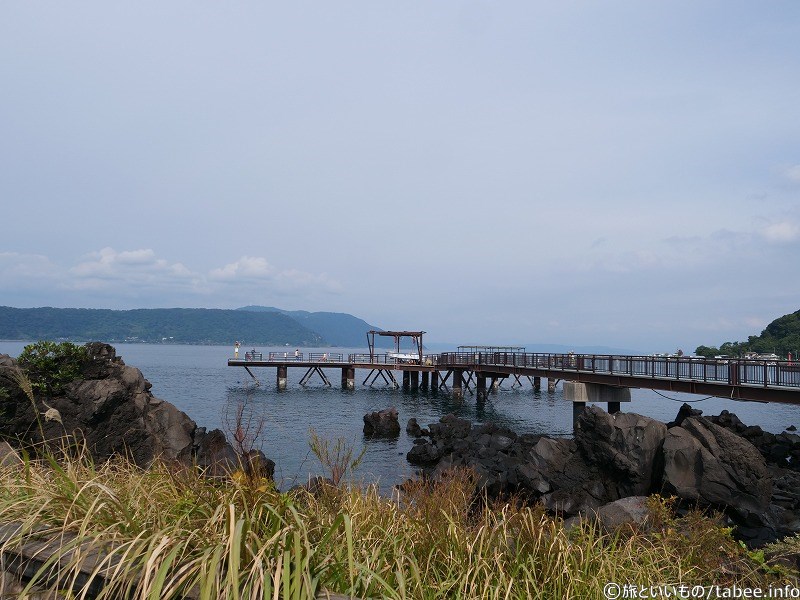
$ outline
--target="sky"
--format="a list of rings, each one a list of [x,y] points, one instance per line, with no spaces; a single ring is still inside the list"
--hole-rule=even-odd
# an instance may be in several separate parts
[[[757,334],[774,318],[800,309],[800,4],[795,0],[753,1],[427,1],[89,1],[9,1],[0,7],[0,305],[128,309],[166,307],[234,308],[255,303],[296,310],[349,312],[385,329],[425,330],[431,342],[508,345],[531,343],[613,346],[651,352],[688,351]]]

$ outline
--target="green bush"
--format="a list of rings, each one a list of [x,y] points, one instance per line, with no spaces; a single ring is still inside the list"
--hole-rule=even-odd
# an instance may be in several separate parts
[[[88,359],[88,354],[85,347],[66,342],[58,343],[50,341],[39,341],[24,348],[18,359],[18,363],[29,379],[34,391],[49,395],[62,393],[65,385],[79,377]]]

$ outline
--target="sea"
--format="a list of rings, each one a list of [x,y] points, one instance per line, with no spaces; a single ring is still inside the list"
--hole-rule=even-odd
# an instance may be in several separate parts
[[[233,357],[233,346],[215,346],[156,344],[116,344],[117,355],[128,365],[138,368],[152,384],[151,392],[157,397],[170,402],[186,413],[201,427],[222,429],[230,439],[236,406],[243,404],[247,416],[264,425],[256,445],[276,463],[275,479],[282,490],[325,473],[308,445],[311,431],[333,443],[341,439],[357,452],[366,447],[363,460],[352,477],[358,482],[378,485],[383,492],[417,474],[417,468],[405,459],[414,439],[405,432],[405,424],[413,416],[423,428],[450,413],[476,423],[492,422],[522,433],[565,437],[572,436],[572,405],[563,398],[561,384],[553,394],[543,390],[536,393],[524,377],[522,387],[512,387],[508,380],[483,403],[477,403],[474,395],[465,394],[463,402],[453,402],[448,394],[396,389],[379,382],[372,386],[362,384],[368,371],[356,371],[356,390],[342,390],[340,368],[325,371],[333,386],[328,387],[315,375],[304,388],[299,383],[306,369],[289,368],[287,390],[277,390],[275,367],[251,369],[261,382],[258,386],[242,367],[227,367],[227,360]],[[622,405],[622,411],[639,413],[666,422],[674,419],[682,403],[687,401],[706,415],[715,415],[726,409],[737,414],[744,423],[778,433],[793,425],[800,427],[800,406],[737,401],[721,398],[633,389],[631,402]],[[401,432],[397,438],[371,439],[363,436],[363,415],[393,406],[399,411]],[[0,353],[17,357],[28,342],[0,341]],[[366,352],[366,349],[302,348],[303,352]],[[286,347],[256,348],[266,356],[269,351],[287,351]]]

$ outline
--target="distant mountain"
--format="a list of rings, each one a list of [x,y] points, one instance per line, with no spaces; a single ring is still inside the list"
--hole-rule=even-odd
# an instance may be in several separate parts
[[[30,308],[0,307],[0,339],[38,340],[42,339],[84,341],[208,344],[232,344],[236,339],[247,345],[292,345],[315,346],[325,345],[326,341],[321,335],[301,325],[297,320],[278,312],[249,312],[233,310],[175,308],[171,309],[108,310],[104,309]]]
[[[245,306],[236,310],[260,313],[278,313],[290,317],[304,327],[319,334],[331,346],[363,348],[367,346],[366,332],[370,330],[382,331],[381,329],[359,318],[347,313],[295,311],[289,311],[273,307],[259,306]],[[376,347],[387,348],[392,346],[393,340],[376,336]]]

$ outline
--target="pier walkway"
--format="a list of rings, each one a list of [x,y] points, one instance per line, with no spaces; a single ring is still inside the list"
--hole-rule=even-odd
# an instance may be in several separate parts
[[[548,379],[548,389],[553,390],[558,381],[620,389],[641,388],[754,401],[800,404],[800,366],[797,362],[735,359],[700,359],[693,357],[680,357],[510,352],[449,352],[434,354],[372,353],[359,354],[317,353],[312,354],[273,352],[264,357],[261,353],[246,353],[244,359],[229,359],[228,366],[245,368],[254,380],[259,381],[251,369],[268,367],[277,368],[277,386],[285,389],[288,368],[306,368],[301,384],[306,385],[315,374],[327,385],[331,385],[326,369],[340,369],[342,387],[354,389],[356,370],[368,370],[363,385],[373,385],[379,382],[400,387],[394,373],[401,373],[404,388],[437,391],[449,391],[455,398],[463,397],[464,390],[476,393],[479,399],[486,396],[487,380],[495,389],[502,380],[511,380],[513,386],[521,385],[527,379],[535,390],[540,389],[542,377]],[[594,401],[591,396],[584,400]]]

